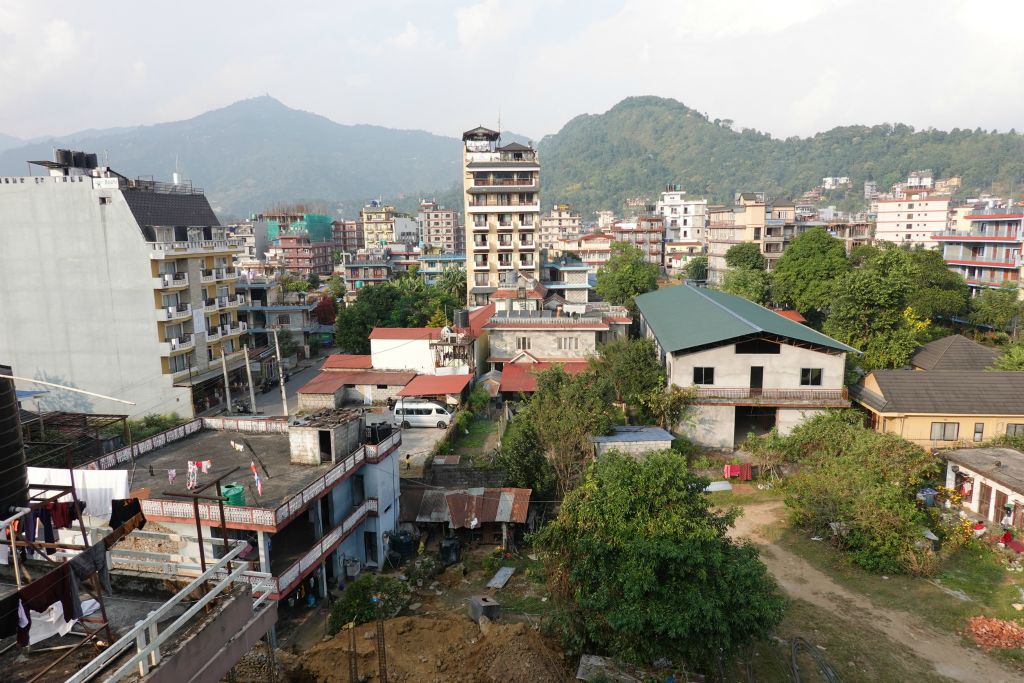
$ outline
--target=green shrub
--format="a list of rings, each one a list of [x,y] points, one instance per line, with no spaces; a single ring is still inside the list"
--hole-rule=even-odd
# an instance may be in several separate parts
[[[470,393],[466,402],[469,411],[475,414],[481,414],[485,412],[490,402],[491,398],[490,394],[482,384],[478,384]]]
[[[699,449],[693,442],[683,437],[677,437],[672,440],[671,446],[672,450],[689,459],[690,458],[697,455]]]
[[[420,586],[428,583],[439,573],[440,569],[438,561],[433,557],[425,555],[417,559],[410,567],[407,573],[410,585]]]
[[[339,600],[332,606],[328,622],[328,629],[331,634],[335,634],[346,624],[354,621],[357,625],[374,620],[378,608],[373,598],[378,594],[382,603],[380,608],[387,619],[398,614],[409,602],[411,593],[409,587],[403,582],[397,579],[377,574],[365,573],[347,586]]]

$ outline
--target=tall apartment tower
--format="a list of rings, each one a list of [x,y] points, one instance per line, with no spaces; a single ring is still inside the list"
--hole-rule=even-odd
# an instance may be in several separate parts
[[[500,133],[481,127],[463,133],[464,149],[464,202],[468,305],[486,305],[502,281],[509,279],[514,271],[538,280],[540,276],[540,261],[535,233],[539,224],[540,208],[539,196],[540,166],[537,153],[533,148],[515,142],[500,146]]]
[[[97,167],[95,156],[56,150],[55,160],[29,162],[47,174],[0,178],[0,358],[12,363],[19,375],[50,381],[133,402],[133,406],[51,389],[46,408],[101,413],[127,412],[133,416],[174,412],[189,417],[224,403],[224,364],[232,377],[244,377],[244,355],[240,350],[246,327],[236,315],[245,298],[235,288],[239,275],[232,262],[243,246],[218,221],[202,190],[187,184],[130,179],[106,167]]]

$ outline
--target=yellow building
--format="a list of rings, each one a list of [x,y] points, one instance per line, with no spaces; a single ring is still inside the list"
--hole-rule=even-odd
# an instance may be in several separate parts
[[[368,248],[392,243],[396,241],[395,228],[395,210],[393,206],[385,205],[373,200],[369,205],[363,207],[360,212],[360,218],[363,228],[364,245]]]

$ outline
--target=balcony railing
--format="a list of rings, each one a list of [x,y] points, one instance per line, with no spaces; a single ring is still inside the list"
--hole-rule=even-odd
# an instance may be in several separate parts
[[[474,179],[473,185],[476,187],[515,186],[520,187],[531,187],[535,185],[533,178],[496,178],[494,179]]]
[[[1022,239],[1017,230],[1009,231],[987,231],[983,232],[976,230],[972,230],[968,232],[946,231],[933,234],[933,237],[947,242],[960,240],[969,241],[983,241],[987,240],[1004,241],[1018,241]]]
[[[192,312],[191,308],[191,304],[185,303],[181,303],[176,305],[157,309],[157,319],[163,321],[176,320],[190,317]]]
[[[539,199],[529,200],[522,200],[510,198],[506,201],[489,198],[487,199],[476,199],[469,202],[467,206],[474,207],[487,207],[510,206],[534,207],[538,206]]]
[[[159,289],[168,289],[183,288],[189,285],[188,273],[182,272],[180,273],[165,273],[161,274],[156,278],[155,287]]]
[[[204,269],[200,271],[200,282],[204,284],[212,283],[216,281],[216,275],[213,269]]]
[[[223,331],[223,327],[218,325],[210,327],[207,331],[207,342],[212,342],[220,340],[224,335]]]
[[[1006,267],[1019,267],[1021,263],[1020,255],[1007,255],[1003,256],[993,255],[973,255],[968,253],[951,255],[944,254],[944,259],[949,263],[963,262],[976,263],[985,263],[998,265]]]
[[[221,326],[223,336],[233,336],[243,334],[248,330],[247,323],[243,321],[238,322],[233,324]]]
[[[702,386],[696,388],[696,400],[725,402],[738,401],[750,401],[768,403],[776,402],[817,404],[844,403],[848,402],[848,393],[845,387],[841,389],[755,388],[745,387],[733,388]]]
[[[164,341],[170,346],[170,350],[172,353],[185,351],[193,349],[195,345],[194,336],[190,333],[185,333],[173,338],[168,338]]]
[[[243,248],[243,240],[232,238],[230,239],[198,240],[190,241],[157,241],[148,243],[149,249],[161,259],[164,252],[173,253],[204,253],[216,251],[237,250]]]
[[[237,279],[239,277],[239,273],[237,269],[233,268],[227,268],[223,270],[221,278],[227,280]]]

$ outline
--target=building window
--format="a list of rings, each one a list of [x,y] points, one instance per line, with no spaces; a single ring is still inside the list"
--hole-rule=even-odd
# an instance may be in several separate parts
[[[933,422],[931,425],[931,439],[934,441],[951,441],[958,439],[959,423],[953,423]]]
[[[979,442],[983,440],[984,436],[984,423],[975,423],[974,432],[974,441]]]
[[[382,385],[378,384],[377,386],[376,384],[376,388],[380,390],[386,390],[388,386],[389,385]]]
[[[821,386],[822,382],[822,374],[823,370],[819,368],[803,368],[801,371],[801,377],[800,382],[801,386]]]
[[[1007,425],[1006,436],[1024,436],[1024,424],[1016,423],[1012,423]]]
[[[695,367],[693,370],[693,383],[697,385],[714,385],[714,367]]]
[[[579,346],[579,339],[576,337],[558,337],[558,349],[563,351],[568,350],[578,350]]]
[[[530,337],[516,337],[516,346],[518,350],[528,350],[531,348],[530,343]]]

